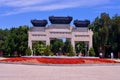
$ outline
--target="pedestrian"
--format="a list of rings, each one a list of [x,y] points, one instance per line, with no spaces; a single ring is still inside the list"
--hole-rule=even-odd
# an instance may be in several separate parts
[[[99,55],[100,58],[102,58],[102,52],[100,52]]]
[[[115,58],[114,57],[114,55],[112,51],[111,53],[111,59]]]

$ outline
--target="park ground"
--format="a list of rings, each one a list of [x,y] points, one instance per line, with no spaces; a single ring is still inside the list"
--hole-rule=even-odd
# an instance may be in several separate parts
[[[72,66],[68,65],[68,66],[63,65],[61,66],[57,66],[53,65],[55,66],[49,65],[51,66],[45,65],[28,65],[12,64],[2,64],[4,63],[0,64],[0,80],[120,80],[120,65],[87,65],[79,66],[81,65],[74,66],[76,65]]]
[[[79,65],[30,65],[16,64],[12,64],[0,63],[0,80],[120,80],[120,64],[95,64]],[[0,58],[0,59],[4,59],[2,58]]]

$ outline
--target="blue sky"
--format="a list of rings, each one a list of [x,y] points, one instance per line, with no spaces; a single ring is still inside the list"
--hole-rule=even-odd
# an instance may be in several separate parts
[[[16,27],[23,25],[25,25],[32,26],[30,22],[31,19],[48,19],[49,16],[72,16],[74,21],[76,19],[82,20],[87,19],[88,19],[92,22],[96,17],[100,15],[100,13],[104,12],[109,13],[109,14],[111,17],[115,15],[116,14],[120,15],[120,0],[0,0],[0,29],[2,29]],[[71,24],[73,25],[72,22]]]

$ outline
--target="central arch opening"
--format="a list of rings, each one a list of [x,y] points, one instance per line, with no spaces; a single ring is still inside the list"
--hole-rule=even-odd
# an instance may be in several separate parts
[[[65,46],[67,45],[65,45],[67,38],[51,38],[50,40],[50,44],[51,50],[54,54],[54,55],[58,56],[59,54],[59,56],[63,55],[67,55],[65,50]]]

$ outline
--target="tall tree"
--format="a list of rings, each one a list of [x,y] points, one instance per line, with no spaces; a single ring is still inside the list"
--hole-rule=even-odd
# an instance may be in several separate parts
[[[117,13],[114,17],[113,15],[112,21],[111,32],[111,36],[110,37],[112,38],[110,42],[111,42],[111,46],[114,52],[115,54],[116,52],[115,56],[117,56],[118,52],[120,52],[120,48],[119,50],[120,46],[120,16],[118,16]]]
[[[63,51],[69,56],[74,56],[75,54],[73,48],[73,46],[72,46],[70,41],[69,40],[65,40],[67,41],[64,43]]]
[[[76,53],[81,53],[79,52],[84,53],[85,51],[85,43],[83,42],[79,42],[75,45]]]
[[[71,44],[69,40],[65,40],[67,41],[64,43],[63,51],[66,53],[70,53],[69,52],[71,48],[70,49]]]
[[[25,50],[26,52],[28,41],[27,43],[28,39],[28,36],[27,31],[30,29],[26,26],[21,26],[18,28],[11,28],[9,31],[5,30],[7,33],[7,34],[5,38],[4,44],[6,53],[7,53],[12,56],[13,56],[15,51],[16,53],[17,51],[18,55],[25,55]]]
[[[33,43],[33,51],[34,55],[44,55],[44,52],[46,48],[45,43],[41,41],[37,41]]]
[[[62,51],[64,44],[62,40],[63,39],[53,39],[55,40],[51,40],[51,51],[55,53],[60,53]]]
[[[99,17],[97,17],[90,27],[93,31],[94,32],[93,39],[93,46],[96,52],[97,52],[97,56],[101,50],[102,51],[105,57],[106,47],[108,47],[109,44],[110,46],[109,42],[108,38],[109,40],[109,29],[111,25],[111,17],[110,19],[109,14],[105,13],[101,13],[100,19]]]

